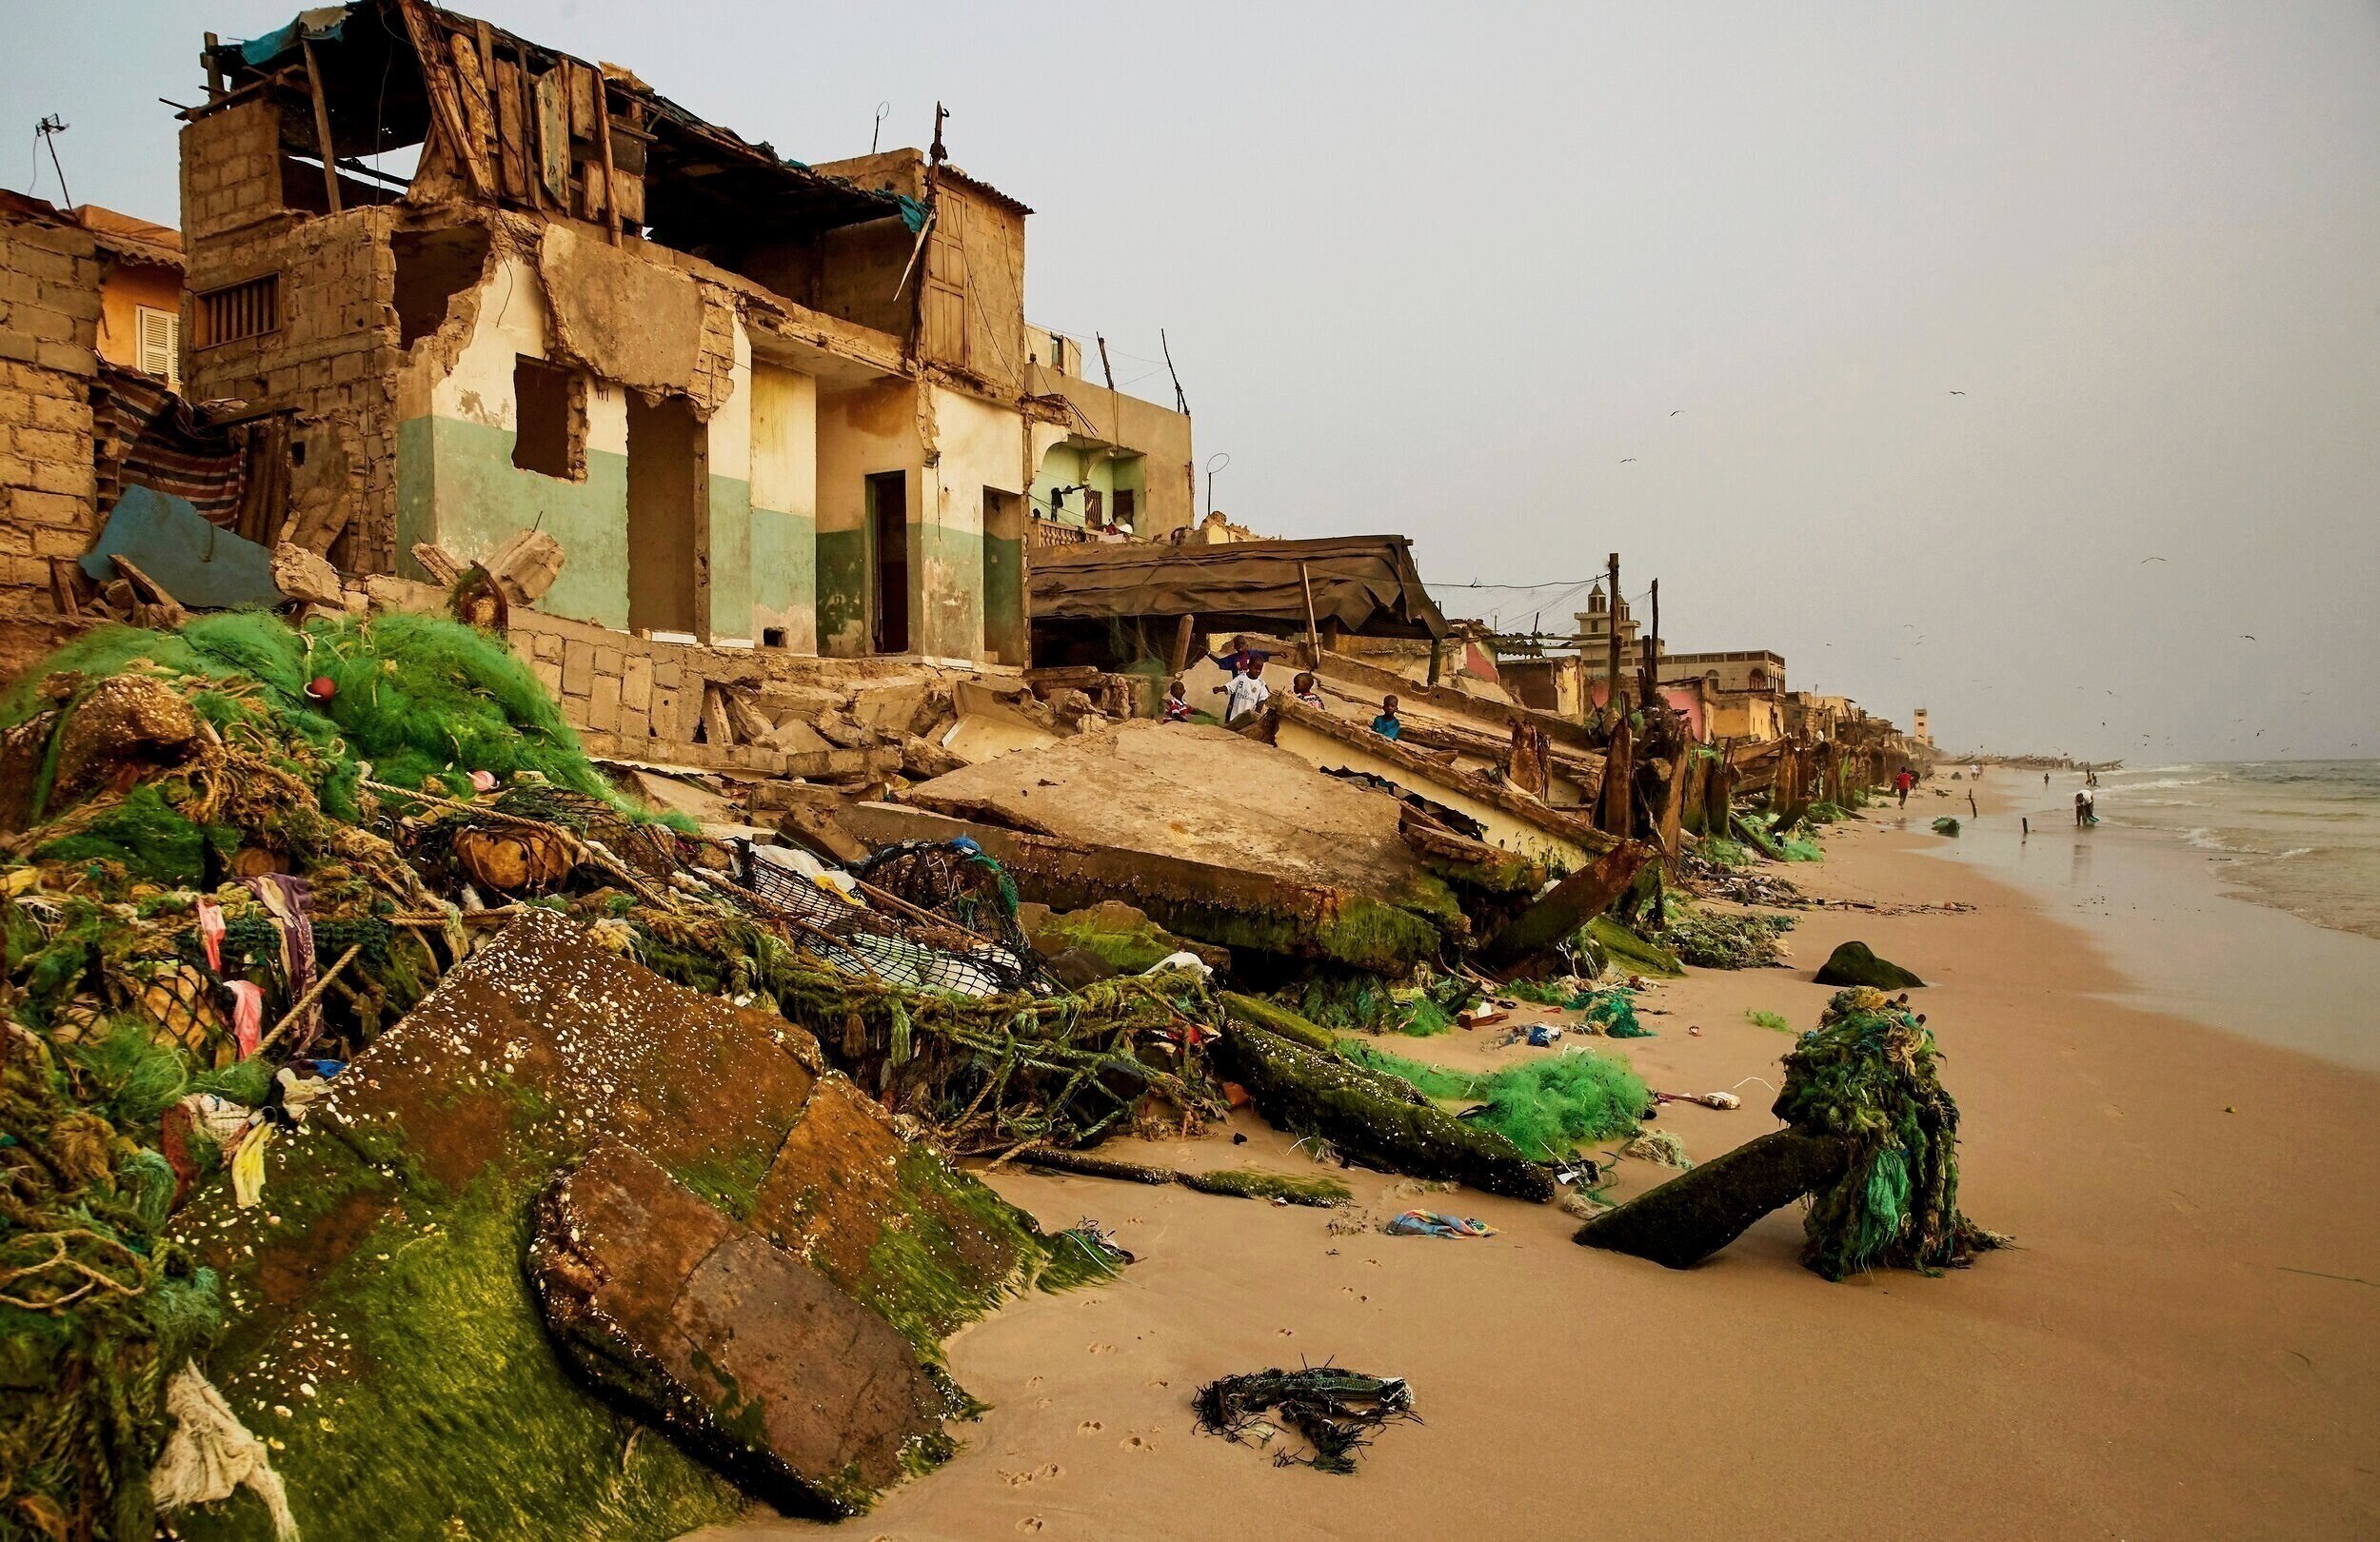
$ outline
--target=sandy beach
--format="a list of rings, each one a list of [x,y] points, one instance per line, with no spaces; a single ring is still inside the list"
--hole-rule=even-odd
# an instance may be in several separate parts
[[[1909,902],[1968,900],[1972,914],[1809,911],[1793,936],[1794,969],[1695,973],[1648,996],[1656,1038],[1618,1044],[1656,1088],[1741,1091],[1740,1112],[1670,1106],[1662,1121],[1702,1160],[1775,1127],[1766,1104],[1788,1037],[1746,1020],[1757,1009],[1809,1027],[1828,993],[1808,973],[1838,940],[1858,937],[1934,982],[1919,998],[1948,1057],[1944,1078],[1963,1110],[1963,1207],[2018,1245],[1938,1280],[1899,1272],[1832,1286],[1797,1266],[1798,1214],[1778,1214],[1689,1274],[1577,1247],[1562,1211],[1350,1173],[1360,1209],[1323,1213],[1087,1179],[1001,1173],[996,1186],[1054,1227],[1095,1216],[1142,1258],[1108,1288],[1023,1299],[951,1343],[957,1378],[991,1406],[947,1468],[903,1487],[841,1534],[904,1542],[1027,1534],[1050,1538],[1531,1537],[1600,1532],[1706,1537],[2345,1537],[2380,1532],[2380,1077],[2132,1002],[2142,985],[2046,892],[1994,881],[1984,863],[1945,860],[1923,824],[1945,805],[1920,792],[1905,820],[1890,809],[1829,837],[1829,860],[1792,870],[1812,893]],[[1213,1376],[1305,1360],[1409,1378],[1423,1423],[1389,1427],[1351,1478],[1319,1473],[1195,1432],[1188,1398]],[[1241,1134],[1145,1152],[1184,1166],[1305,1165],[1281,1137],[1249,1118]],[[1387,1236],[1378,1223],[1413,1204],[1459,1209],[1502,1230],[1477,1242]],[[1395,1047],[1449,1064],[1482,1065],[1529,1053],[1459,1033]],[[2292,959],[2232,962],[2282,1016],[2300,986]],[[1994,840],[2027,803],[2012,774],[2007,793],[1988,782],[1975,836]],[[818,1528],[760,1522],[704,1536],[792,1537]],[[1663,1170],[1628,1162],[1620,1194],[1659,1182]]]

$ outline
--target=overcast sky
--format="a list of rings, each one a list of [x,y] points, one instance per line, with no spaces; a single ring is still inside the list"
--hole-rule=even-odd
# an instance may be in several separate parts
[[[1167,400],[1157,333],[1166,327],[1225,511],[1266,534],[1406,531],[1434,583],[1557,583],[1538,591],[1440,590],[1448,609],[1554,625],[1616,547],[1632,595],[1657,576],[1674,649],[1775,648],[1794,685],[1845,693],[1899,721],[1925,703],[1945,743],[2152,760],[2380,755],[2380,5],[2369,0],[1836,5],[1289,6],[771,6],[486,0],[488,17],[545,43],[626,66],[689,108],[805,161],[864,152],[880,101],[891,103],[883,144],[923,144],[939,96],[957,162],[1029,204],[1028,310],[1042,325],[1107,335],[1128,390]],[[155,97],[199,98],[198,32],[251,36],[288,20],[288,4],[92,1],[20,8],[0,76],[20,149],[0,182],[58,195],[31,121],[55,111],[72,197],[175,221],[175,122]]]

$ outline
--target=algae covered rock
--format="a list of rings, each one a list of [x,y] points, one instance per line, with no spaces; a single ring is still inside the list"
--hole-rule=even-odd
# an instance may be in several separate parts
[[[554,1184],[537,1203],[528,1269],[550,1332],[578,1373],[780,1511],[848,1513],[902,1473],[947,1451],[940,1421],[949,1405],[901,1334],[809,1265],[713,1208],[632,1148],[608,1141]]]
[[[1814,977],[1816,983],[1837,986],[1864,986],[1887,992],[1924,986],[1925,981],[1912,972],[1875,955],[1865,942],[1854,940],[1838,944]]]
[[[1189,951],[1214,969],[1228,969],[1231,960],[1227,949],[1180,938],[1155,923],[1141,909],[1111,899],[1069,913],[1056,914],[1041,905],[1019,906],[1019,920],[1037,951],[1050,957],[1077,948],[1095,956],[1113,973],[1140,975],[1175,953]]]
[[[1532,1162],[1509,1140],[1414,1097],[1411,1089],[1332,1055],[1318,1053],[1244,1020],[1236,1020],[1223,1044],[1236,1076],[1248,1089],[1261,1117],[1279,1129],[1320,1136],[1343,1156],[1366,1166],[1423,1178],[1462,1182],[1490,1193],[1540,1201],[1551,1198],[1555,1185],[1550,1170]]]
[[[532,909],[476,953],[337,1077],[301,1134],[271,1145],[262,1204],[242,1210],[215,1190],[178,1216],[173,1230],[222,1274],[234,1314],[204,1368],[246,1425],[279,1443],[273,1458],[305,1535],[393,1538],[668,1537],[741,1512],[746,1497],[712,1466],[605,1404],[556,1351],[524,1272],[535,1202],[561,1173],[603,1142],[624,1142],[705,1208],[794,1256],[887,1323],[930,1363],[944,1334],[988,1310],[1047,1263],[1051,1249],[1021,1214],[924,1148],[906,1144],[844,1077],[823,1072],[813,1038],[779,1017],[685,990],[598,946],[572,921]],[[270,1535],[264,1509],[243,1494],[176,1518],[185,1537]],[[856,1474],[837,1498],[856,1505],[872,1486]]]

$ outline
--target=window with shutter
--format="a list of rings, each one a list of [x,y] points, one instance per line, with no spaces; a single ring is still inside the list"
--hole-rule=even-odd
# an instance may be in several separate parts
[[[139,366],[143,371],[163,377],[171,388],[179,389],[178,366],[179,313],[141,306],[137,310],[137,336]]]

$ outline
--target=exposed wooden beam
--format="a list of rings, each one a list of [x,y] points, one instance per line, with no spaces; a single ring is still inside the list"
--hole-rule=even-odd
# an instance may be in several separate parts
[[[308,88],[317,140],[317,150],[322,163],[328,214],[336,215],[343,211],[335,149],[332,139],[327,100],[316,53],[301,24],[298,30]]]

